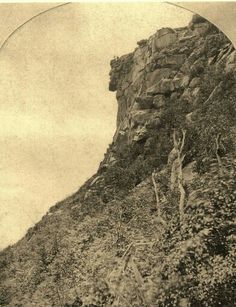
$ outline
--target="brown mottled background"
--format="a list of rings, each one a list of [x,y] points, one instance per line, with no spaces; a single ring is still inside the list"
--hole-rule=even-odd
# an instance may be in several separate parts
[[[38,221],[51,205],[78,189],[81,184],[95,172],[115,131],[116,105],[115,94],[108,91],[109,71],[109,63],[112,58],[133,51],[138,40],[148,37],[159,28],[167,26],[176,27],[187,25],[191,18],[191,12],[166,3],[109,3],[99,4],[73,3],[40,16],[27,24],[12,36],[4,47],[0,51],[0,119],[1,123],[0,136],[0,248],[18,240],[28,228]],[[178,4],[202,15],[219,26],[232,41],[236,43],[235,17],[236,13],[236,3],[191,3]],[[0,44],[19,25],[36,14],[56,5],[56,3],[22,4],[0,4]]]

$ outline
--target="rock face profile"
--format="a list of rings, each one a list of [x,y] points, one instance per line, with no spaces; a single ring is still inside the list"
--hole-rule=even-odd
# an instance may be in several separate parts
[[[176,29],[162,28],[149,38],[141,40],[134,51],[111,61],[109,90],[115,92],[118,104],[117,129],[96,174],[91,178],[74,194],[53,206],[45,216],[16,244],[7,248],[0,253],[0,306],[98,306],[119,306],[174,307],[182,306],[231,307],[235,305],[235,242],[236,166],[235,143],[236,131],[236,59],[234,47],[224,34],[202,17],[195,15],[188,26]]]

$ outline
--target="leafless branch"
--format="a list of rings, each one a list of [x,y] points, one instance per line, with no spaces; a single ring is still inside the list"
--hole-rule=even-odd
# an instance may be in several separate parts
[[[161,210],[160,202],[160,198],[158,192],[158,190],[155,178],[155,170],[152,174],[152,180],[154,188],[156,199],[156,205],[158,214],[158,218],[163,225],[164,225],[165,227],[166,223],[162,217]]]
[[[156,205],[159,218],[161,216],[160,201],[160,200],[157,189],[157,185],[155,179],[155,172],[153,172],[152,175],[152,180],[154,188],[156,199]]]
[[[185,143],[186,134],[186,130],[182,130],[182,138],[177,141],[176,136],[176,132],[174,129],[173,136],[174,147],[177,153],[177,158],[173,161],[171,173],[171,178],[172,190],[174,187],[174,185],[176,181],[178,182],[178,186],[180,194],[179,205],[179,211],[180,219],[181,223],[183,221],[184,213],[184,206],[186,193],[184,188],[183,179],[182,164],[184,160],[185,156],[185,154],[183,154],[183,150]]]

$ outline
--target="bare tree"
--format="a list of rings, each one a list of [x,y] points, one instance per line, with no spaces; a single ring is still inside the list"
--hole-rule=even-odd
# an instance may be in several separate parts
[[[184,207],[186,192],[185,192],[183,179],[182,164],[185,157],[183,153],[184,143],[185,145],[186,130],[182,130],[182,138],[181,138],[177,140],[176,136],[176,132],[174,129],[173,138],[174,147],[174,151],[176,154],[176,159],[173,161],[171,173],[171,187],[173,190],[176,183],[177,182],[180,194],[179,205],[179,211],[180,221],[183,221],[184,213]]]

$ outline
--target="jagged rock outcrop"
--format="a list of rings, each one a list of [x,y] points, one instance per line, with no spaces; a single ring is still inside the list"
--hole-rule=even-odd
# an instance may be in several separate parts
[[[199,16],[195,16],[190,23],[189,26],[174,30],[169,28],[164,28],[159,30],[147,40],[138,42],[138,46],[133,53],[121,57],[111,62],[110,85],[110,90],[115,91],[118,103],[117,130],[114,139],[118,148],[120,142],[130,143],[135,142],[149,142],[148,138],[152,136],[150,130],[156,129],[157,134],[163,120],[164,110],[169,108],[170,104],[176,104],[181,101],[187,104],[198,105],[201,94],[201,87],[208,72],[207,70],[212,67],[224,66],[224,72],[229,72],[235,69],[235,52],[223,34],[205,19]],[[190,114],[186,119],[186,123],[190,123]]]
[[[151,306],[181,306],[232,307],[235,303],[235,249],[234,214],[236,199],[236,157],[235,153],[236,121],[236,58],[234,48],[225,35],[201,16],[194,16],[188,26],[176,29],[162,28],[149,38],[138,41],[138,46],[132,53],[113,59],[111,63],[109,90],[115,92],[118,104],[117,130],[97,173],[84,184],[78,192],[52,207],[39,223],[29,230],[22,240],[0,253],[0,306],[100,306]]]

